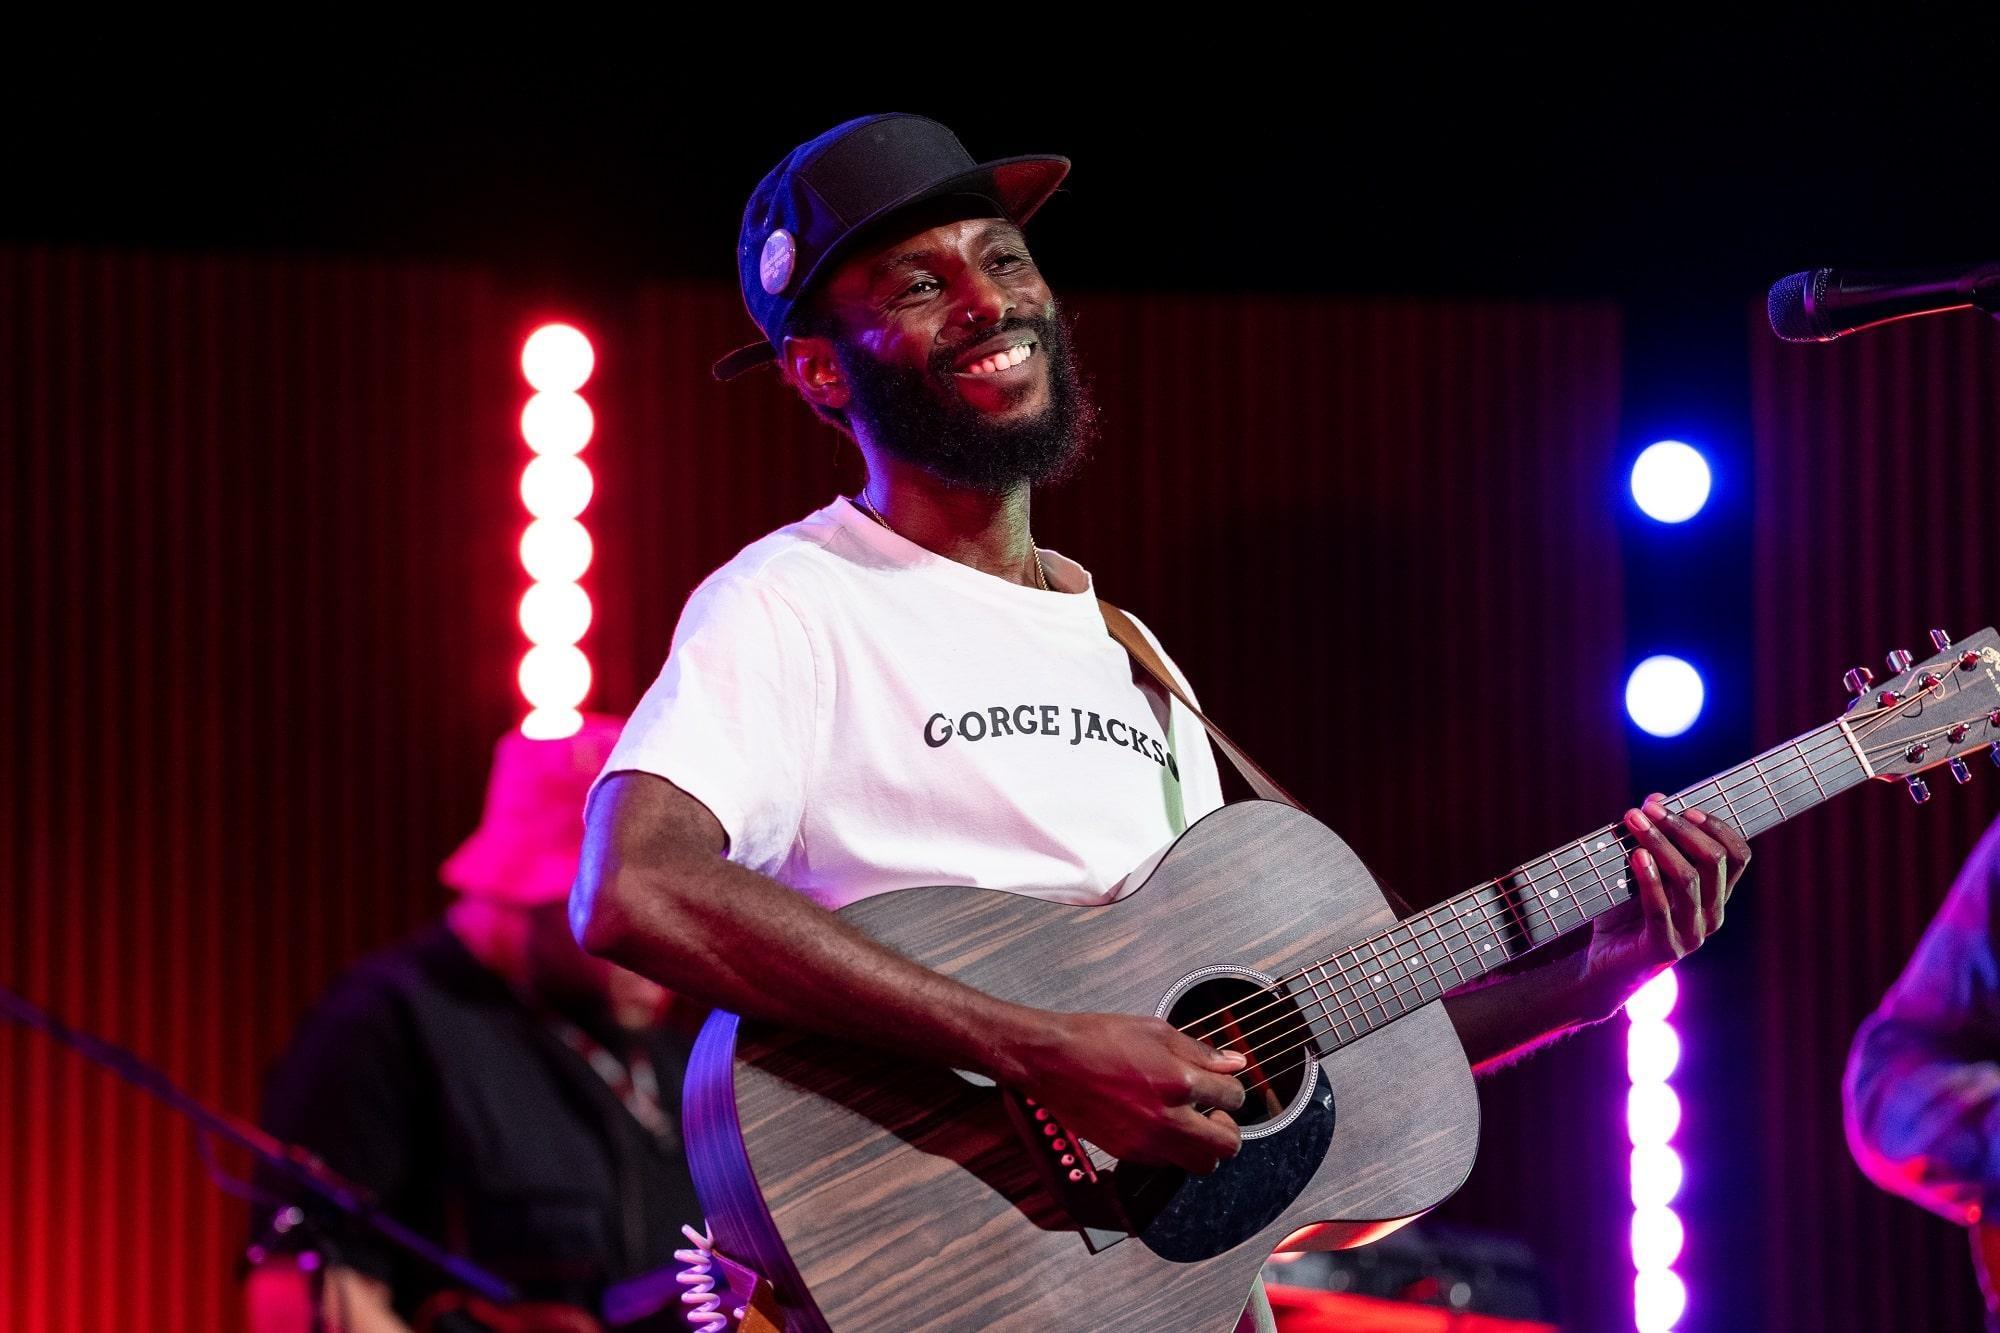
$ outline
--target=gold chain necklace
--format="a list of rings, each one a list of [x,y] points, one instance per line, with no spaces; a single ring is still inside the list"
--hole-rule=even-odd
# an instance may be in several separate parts
[[[875,507],[865,486],[859,493],[861,504],[871,517],[887,530],[895,532]],[[1051,591],[1043,568],[1038,549],[1034,547],[1033,538],[1030,532],[1031,548],[1034,552],[1035,567],[1039,589],[1045,592]]]

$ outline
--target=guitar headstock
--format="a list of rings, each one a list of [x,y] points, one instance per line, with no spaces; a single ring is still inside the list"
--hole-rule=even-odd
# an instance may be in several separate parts
[[[1888,654],[1889,675],[1878,683],[1864,667],[1851,669],[1843,680],[1853,695],[1845,720],[1874,778],[1904,781],[1919,804],[1930,799],[1930,788],[1922,773],[1944,767],[1958,783],[1970,782],[1974,762],[2000,764],[2000,636],[1990,626],[1954,644],[1941,630],[1930,631],[1935,654],[1919,663],[1906,649]]]

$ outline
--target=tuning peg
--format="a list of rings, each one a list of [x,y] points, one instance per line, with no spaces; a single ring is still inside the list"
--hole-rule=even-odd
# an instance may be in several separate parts
[[[1874,681],[1873,673],[1866,668],[1857,666],[1848,670],[1843,677],[1843,683],[1848,691],[1858,696],[1865,695]]]
[[[1961,670],[1970,671],[1976,669],[1980,661],[1980,654],[1974,650],[1968,650],[1959,657],[1958,665]]]
[[[1905,754],[1908,761],[1914,763],[1922,763],[1928,751],[1928,743],[1921,741],[1917,741],[1910,744],[1907,748]]]
[[[1920,805],[1928,802],[1932,795],[1928,785],[1922,777],[1915,775],[1911,775],[1906,778],[1906,784],[1913,801]]]
[[[2000,767],[2000,742],[1994,742],[1989,748],[1989,753],[1993,763],[1996,767]]]
[[[1972,775],[1970,769],[1961,757],[1954,756],[1948,762],[1948,768],[1952,776],[1957,783],[1962,785],[1970,782]]]
[[[1933,628],[1929,631],[1929,635],[1936,651],[1941,652],[1948,650],[1952,645],[1952,640],[1946,632],[1940,629]]]
[[[1890,652],[1887,656],[1886,660],[1890,674],[1900,674],[1909,670],[1914,661],[1913,653],[1906,649],[1897,649]]]
[[[1963,742],[1971,730],[1969,724],[1961,722],[1951,727],[1945,735],[1949,743],[1956,744]]]

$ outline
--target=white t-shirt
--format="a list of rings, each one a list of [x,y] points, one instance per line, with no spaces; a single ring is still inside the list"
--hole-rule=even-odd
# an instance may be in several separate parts
[[[1022,586],[934,554],[890,531],[842,498],[748,546],[699,585],[684,609],[662,672],[636,708],[604,770],[659,774],[704,803],[728,833],[728,859],[784,882],[832,909],[888,889],[948,883],[998,888],[1081,905],[1108,901],[1129,873],[1223,799],[1214,755],[1202,726],[1185,707],[1135,683],[1130,656],[1104,629],[1088,570],[1053,551],[1041,551],[1053,592]]]

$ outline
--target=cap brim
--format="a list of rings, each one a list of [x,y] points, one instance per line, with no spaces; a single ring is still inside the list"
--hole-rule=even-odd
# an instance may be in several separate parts
[[[1070,159],[1057,155],[1029,155],[994,160],[920,189],[887,204],[850,226],[840,240],[823,253],[800,281],[792,299],[794,304],[811,290],[813,283],[842,259],[867,233],[899,212],[945,195],[968,193],[990,198],[1016,226],[1023,226],[1053,194],[1071,169]],[[711,370],[716,379],[725,381],[777,359],[776,347],[766,340],[733,350],[716,361]]]
[[[726,381],[764,364],[776,362],[777,352],[769,342],[759,341],[727,353],[713,364],[712,371],[714,378],[720,381]]]

